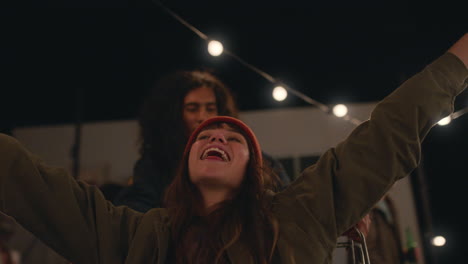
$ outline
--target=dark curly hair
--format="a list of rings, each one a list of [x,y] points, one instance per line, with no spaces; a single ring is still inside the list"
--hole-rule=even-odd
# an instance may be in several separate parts
[[[211,88],[215,95],[218,114],[227,116],[238,117],[238,111],[236,107],[233,95],[223,82],[210,71],[206,70],[193,70],[189,71],[177,71],[165,76],[157,81],[152,88],[149,95],[143,103],[139,117],[140,135],[140,156],[149,155],[157,167],[169,169],[167,176],[174,175],[179,164],[187,140],[186,129],[183,117],[183,106],[185,96],[191,91],[203,86]]]

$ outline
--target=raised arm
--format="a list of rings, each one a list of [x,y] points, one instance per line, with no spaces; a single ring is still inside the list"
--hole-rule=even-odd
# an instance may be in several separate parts
[[[463,56],[468,50],[467,36],[465,35],[452,49],[405,83],[377,105],[369,120],[357,127],[346,140],[324,153],[318,162],[304,171],[302,176],[283,192],[278,194],[273,202],[276,213],[281,217],[294,217],[308,233],[308,223],[315,222],[322,226],[325,232],[310,231],[322,236],[324,242],[330,245],[334,245],[338,236],[361,219],[382,196],[386,193],[396,180],[406,176],[419,164],[422,141],[435,123],[452,112],[454,99],[466,86],[468,71],[464,61],[456,56]]]
[[[13,217],[28,230],[73,263],[121,263],[126,253],[134,231],[141,218],[140,214],[122,207],[117,208],[105,200],[98,189],[76,181],[62,169],[48,167],[37,158],[27,152],[21,144],[12,137],[0,134],[0,210]]]
[[[468,67],[468,33],[467,33],[448,50],[448,51],[456,56],[464,63],[465,67]]]

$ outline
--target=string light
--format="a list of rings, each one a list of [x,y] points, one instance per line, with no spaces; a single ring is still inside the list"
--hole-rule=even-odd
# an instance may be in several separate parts
[[[273,89],[273,97],[278,101],[283,101],[287,96],[288,92],[289,92],[297,96],[306,102],[317,107],[325,113],[333,112],[337,116],[356,125],[362,124],[362,121],[356,118],[347,115],[347,108],[343,105],[336,105],[331,112],[330,108],[324,104],[317,101],[298,91],[283,84],[280,89],[278,86]],[[225,54],[230,56],[246,67],[257,73],[272,83],[278,83],[279,81],[270,75],[245,61],[230,51],[225,49],[220,41],[212,40],[208,42],[208,52],[213,56],[218,56],[224,53]],[[183,19],[171,10],[163,5],[159,0],[154,0],[152,1],[158,5],[174,18],[196,34],[202,39],[208,41],[209,37]],[[449,124],[453,120],[468,112],[468,106],[466,108],[454,113],[450,116],[443,119],[437,123],[442,126]]]
[[[272,94],[273,98],[277,101],[284,101],[286,99],[288,94],[286,90],[283,86],[276,86],[273,90]]]
[[[208,42],[208,51],[210,55],[214,56],[218,56],[222,54],[224,49],[222,43],[216,40],[212,40]]]
[[[437,236],[432,239],[432,243],[434,246],[441,247],[445,245],[446,241],[446,239],[442,236]]]
[[[346,116],[348,112],[348,108],[344,105],[342,104],[338,104],[334,106],[332,112],[333,110],[333,114],[338,117],[342,117]]]
[[[444,126],[449,124],[452,120],[451,116],[448,116],[440,120],[437,124],[441,126]]]
[[[241,59],[240,57],[226,49],[222,48],[222,44],[219,42],[215,42],[213,40],[208,42],[208,49],[209,53],[213,56],[218,56],[222,53],[230,56],[248,68],[257,73],[272,83],[278,83],[279,81],[270,75],[254,66]],[[283,84],[281,86],[283,89],[275,87],[273,91],[273,97],[278,101],[282,101],[287,97],[288,91],[297,96],[306,102],[317,107],[324,112],[328,114],[330,113],[330,108],[324,104],[321,103],[313,99],[302,93]],[[201,38],[205,40],[209,39],[207,35],[206,35],[183,19],[175,13],[168,8],[163,5],[159,0],[153,0],[157,4],[182,24],[191,30]],[[356,125],[358,125],[363,122],[355,118],[349,116],[345,116],[344,120],[348,121]]]

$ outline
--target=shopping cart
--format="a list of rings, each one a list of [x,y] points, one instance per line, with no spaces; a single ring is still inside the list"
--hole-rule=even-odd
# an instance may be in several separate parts
[[[370,260],[365,237],[364,235],[358,228],[354,227],[354,231],[358,234],[359,240],[354,240],[348,237],[348,241],[344,242],[338,242],[337,244],[337,248],[346,248],[350,251],[352,264],[370,264]]]

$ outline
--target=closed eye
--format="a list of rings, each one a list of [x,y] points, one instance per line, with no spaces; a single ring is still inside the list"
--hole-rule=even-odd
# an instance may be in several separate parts
[[[235,137],[228,137],[228,139],[226,140],[231,141],[235,141],[240,143],[241,141],[239,138]]]
[[[185,110],[189,112],[194,112],[198,111],[198,108],[186,108]]]
[[[197,138],[197,140],[202,140],[207,139],[210,137],[207,135],[199,135]]]

